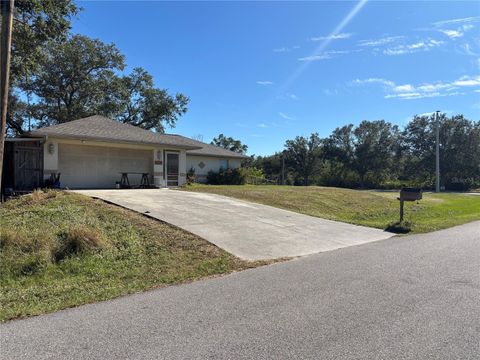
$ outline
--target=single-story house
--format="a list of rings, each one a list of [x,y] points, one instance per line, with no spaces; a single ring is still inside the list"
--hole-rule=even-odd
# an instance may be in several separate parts
[[[218,171],[222,168],[240,168],[242,160],[247,156],[228,150],[178,135],[156,133],[110,119],[103,116],[97,115],[43,128],[28,133],[26,137],[10,139],[10,155],[7,147],[6,154],[11,160],[4,171],[11,174],[11,179],[17,186],[32,187],[60,173],[60,187],[65,188],[115,188],[126,172],[130,185],[138,185],[142,180],[158,187],[178,186],[185,183],[187,172],[193,168],[198,182],[204,182],[209,171]],[[9,186],[6,178],[5,188]]]

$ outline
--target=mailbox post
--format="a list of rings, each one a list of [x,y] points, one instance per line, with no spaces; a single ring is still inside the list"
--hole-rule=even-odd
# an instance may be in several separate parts
[[[404,219],[404,201],[414,201],[421,200],[422,198],[422,190],[419,188],[402,188],[400,192],[400,197],[396,198],[400,201],[400,221],[401,223]]]

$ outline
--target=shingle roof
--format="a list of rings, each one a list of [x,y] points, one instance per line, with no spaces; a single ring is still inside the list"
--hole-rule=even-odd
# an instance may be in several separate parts
[[[38,129],[29,133],[29,136],[46,136],[75,139],[81,139],[99,141],[128,143],[150,145],[161,145],[187,149],[200,149],[198,142],[182,136],[157,133],[119,122],[100,115],[95,115],[89,117]]]
[[[235,158],[246,158],[247,156],[216,146],[197,141],[180,135],[170,134],[160,134],[116,121],[100,115],[95,115],[89,117],[76,120],[65,123],[42,128],[29,133],[28,136],[35,137],[41,137],[45,136],[74,139],[128,143],[146,145],[159,145],[185,149],[188,150],[186,154],[209,156]]]
[[[188,155],[211,156],[219,157],[238,158],[243,159],[248,157],[248,156],[238,153],[213,145],[194,140],[193,141],[203,148],[199,149],[186,151]]]

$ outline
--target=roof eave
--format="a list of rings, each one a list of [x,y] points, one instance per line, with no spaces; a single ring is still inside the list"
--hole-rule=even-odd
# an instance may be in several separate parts
[[[203,154],[197,153],[192,153],[188,151],[187,150],[187,155],[196,156],[203,156],[221,158],[227,158],[246,159],[250,157],[246,155],[237,154],[229,155],[231,154],[225,155],[215,154],[201,153]]]
[[[121,144],[158,146],[177,149],[192,150],[197,150],[202,149],[202,147],[190,145],[181,145],[169,144],[158,142],[150,142],[146,141],[142,142],[125,140],[117,140],[106,138],[100,137],[84,136],[74,135],[56,134],[52,134],[37,132],[32,132],[25,135],[31,137],[48,137],[60,139],[83,140],[88,141],[92,141],[105,142],[114,144],[116,143]]]

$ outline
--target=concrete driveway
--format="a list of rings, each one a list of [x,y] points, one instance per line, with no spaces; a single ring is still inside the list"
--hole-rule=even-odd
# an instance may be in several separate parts
[[[223,196],[166,189],[151,189],[139,190],[82,190],[76,192],[108,201],[172,224],[197,235],[238,257],[247,260],[269,259],[307,255],[389,238],[393,235],[382,230],[359,226],[312,217],[264,205],[252,203]]]

